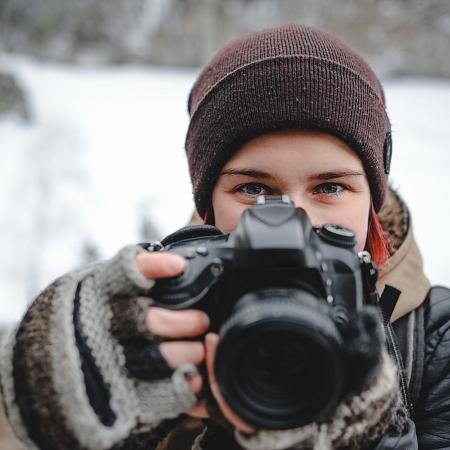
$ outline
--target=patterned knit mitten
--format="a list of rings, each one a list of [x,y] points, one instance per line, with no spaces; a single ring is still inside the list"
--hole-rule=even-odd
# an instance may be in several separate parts
[[[189,390],[187,377],[197,372],[194,365],[184,365],[173,371],[160,354],[158,345],[159,339],[147,331],[145,324],[145,313],[152,301],[145,295],[154,283],[140,273],[135,263],[135,255],[146,250],[138,246],[127,246],[110,260],[61,277],[43,291],[30,307],[20,324],[6,343],[0,358],[1,382],[6,412],[18,436],[29,448],[102,450],[107,449],[141,448],[152,449],[170,431],[173,420],[193,406],[197,400]]]

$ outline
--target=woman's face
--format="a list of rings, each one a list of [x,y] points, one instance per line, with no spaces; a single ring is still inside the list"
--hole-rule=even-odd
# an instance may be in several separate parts
[[[305,209],[313,225],[321,226],[327,223],[334,223],[351,229],[356,233],[358,250],[363,250],[366,240],[371,199],[369,186],[361,160],[352,149],[339,139],[327,134],[317,132],[288,130],[262,135],[246,143],[228,162],[224,167],[213,191],[212,200],[216,226],[224,233],[228,233],[236,227],[242,212],[254,203],[258,194],[275,195],[288,194],[297,207]]]

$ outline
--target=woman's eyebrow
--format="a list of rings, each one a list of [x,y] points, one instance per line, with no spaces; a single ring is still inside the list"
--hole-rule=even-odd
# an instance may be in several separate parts
[[[326,180],[346,177],[351,176],[365,176],[365,172],[364,171],[352,170],[340,170],[336,171],[331,171],[323,172],[311,175],[308,178],[311,180],[315,180],[317,179],[322,180]]]
[[[348,169],[343,170],[322,172],[314,174],[309,176],[308,179],[313,180],[326,180],[346,177],[349,176],[365,176],[365,172],[361,171]],[[265,171],[247,168],[229,168],[231,169],[226,169],[221,172],[221,175],[235,175],[248,176],[253,178],[268,179],[275,179],[272,175]]]
[[[264,171],[246,168],[229,168],[231,169],[226,169],[221,172],[221,175],[238,175],[251,177],[255,178],[266,179],[274,179],[274,177],[268,173]]]

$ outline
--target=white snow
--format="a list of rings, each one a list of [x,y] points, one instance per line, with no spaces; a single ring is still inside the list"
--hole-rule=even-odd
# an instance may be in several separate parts
[[[17,76],[31,101],[33,120],[28,124],[14,118],[3,119],[0,123],[1,162],[0,173],[0,322],[10,322],[19,319],[29,301],[54,278],[81,263],[81,242],[90,242],[97,246],[102,257],[108,257],[126,243],[136,242],[142,212],[146,211],[157,220],[162,236],[186,224],[193,210],[191,189],[183,147],[188,118],[186,110],[187,95],[197,72],[143,67],[76,67],[42,63],[9,55],[0,55],[0,66]],[[450,196],[450,81],[422,79],[404,79],[385,83],[389,111],[393,125],[394,154],[391,180],[407,201],[412,211],[415,231],[424,256],[426,272],[433,283],[447,284],[450,279],[449,248]]]

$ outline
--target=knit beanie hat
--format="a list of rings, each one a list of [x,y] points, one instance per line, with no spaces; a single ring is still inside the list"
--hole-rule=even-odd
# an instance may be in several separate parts
[[[373,202],[376,212],[382,207],[385,196],[391,156],[391,127],[385,108],[384,92],[378,79],[366,62],[342,40],[322,31],[305,25],[286,25],[250,34],[232,41],[223,47],[202,70],[191,90],[188,102],[190,122],[186,138],[186,150],[197,210],[202,218],[210,204],[214,186],[224,165],[245,142],[262,134],[284,129],[315,130],[333,135],[348,144],[361,157],[369,182]]]

